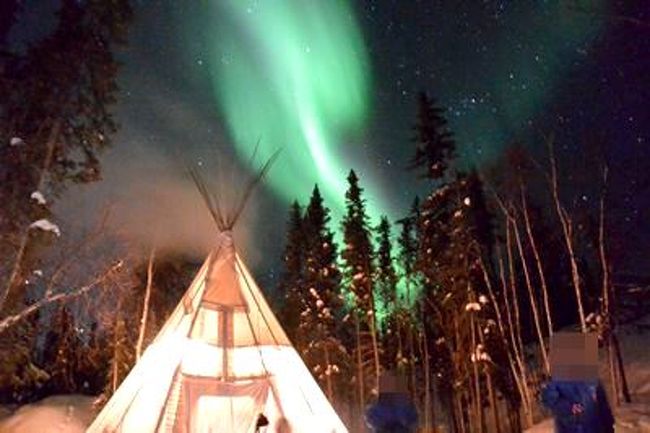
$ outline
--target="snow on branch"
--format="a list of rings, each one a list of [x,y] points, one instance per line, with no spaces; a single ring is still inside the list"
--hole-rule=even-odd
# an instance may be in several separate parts
[[[39,190],[32,192],[30,196],[31,199],[36,201],[39,205],[46,205],[47,202],[44,196]]]
[[[12,137],[10,140],[10,146],[19,146],[25,144],[22,138],[18,137]]]
[[[41,219],[34,222],[30,225],[30,228],[36,228],[48,232],[48,231],[54,233],[57,237],[61,237],[61,232],[59,226],[46,219]]]
[[[10,327],[46,306],[51,304],[64,302],[83,295],[98,285],[110,276],[114,272],[120,269],[123,265],[123,261],[117,261],[102,274],[96,278],[93,282],[69,292],[49,295],[30,305],[21,311],[13,315],[8,316],[0,321],[0,335],[10,328]]]

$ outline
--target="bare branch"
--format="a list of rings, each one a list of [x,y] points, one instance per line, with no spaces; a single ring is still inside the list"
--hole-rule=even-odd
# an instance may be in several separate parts
[[[18,313],[9,316],[0,321],[0,334],[1,334],[17,323],[46,306],[67,301],[83,295],[100,284],[105,280],[109,278],[112,273],[120,269],[123,265],[123,261],[118,261],[109,268],[92,282],[73,291],[51,295],[45,297],[35,303],[30,305]]]

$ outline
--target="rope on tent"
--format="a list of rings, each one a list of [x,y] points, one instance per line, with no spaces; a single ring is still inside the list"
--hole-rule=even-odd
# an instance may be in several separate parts
[[[262,317],[273,339],[277,346],[280,345],[271,328],[264,314],[261,309],[259,304],[253,293],[250,285],[241,266],[237,260],[236,261],[237,265],[245,283],[251,295],[255,302],[261,317]],[[301,386],[298,386],[298,388],[311,413],[315,414],[310,402]],[[261,355],[261,349],[259,349],[261,358],[263,363],[263,358]],[[247,318],[250,323],[250,319],[247,315]],[[255,339],[256,339],[254,332],[253,334]],[[264,366],[264,367],[266,371],[266,367]],[[257,340],[256,343],[257,346]]]
[[[239,270],[239,272],[242,276],[248,290],[256,304],[257,308],[273,339],[276,345],[280,346],[280,344],[274,333],[257,300],[254,294],[242,268],[236,256],[235,263]]]
[[[249,325],[254,342],[257,348],[265,375],[267,376],[269,375],[269,371],[266,366],[260,343],[257,338],[256,333],[249,315],[250,314],[246,313],[246,318]],[[253,295],[245,275],[242,271],[241,267],[239,267],[239,271],[242,276],[244,281],[249,289],[251,296],[255,301],[258,306],[258,310],[263,318],[272,337],[277,345],[279,344],[273,333],[269,325],[261,311],[257,302],[254,295]],[[236,254],[235,259],[236,266],[239,266]]]

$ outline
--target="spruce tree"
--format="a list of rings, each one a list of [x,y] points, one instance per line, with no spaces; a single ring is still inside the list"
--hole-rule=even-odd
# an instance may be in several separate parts
[[[365,405],[365,400],[369,395],[367,388],[368,383],[371,389],[377,390],[380,371],[380,350],[377,337],[377,330],[375,308],[375,300],[372,278],[374,274],[373,257],[373,249],[368,219],[365,208],[365,201],[362,196],[363,191],[359,184],[359,180],[355,172],[351,170],[347,178],[349,187],[345,194],[346,204],[346,214],[342,222],[344,241],[344,247],[341,255],[344,263],[345,284],[349,291],[352,303],[356,340],[355,351],[357,370],[357,379],[359,403]],[[365,370],[370,366],[370,371]]]
[[[384,215],[376,229],[376,242],[377,247],[375,277],[376,306],[378,327],[381,331],[382,353],[382,366],[388,369],[394,369],[399,363],[403,356],[403,344],[400,326],[402,319],[399,314],[399,304],[397,300],[397,275],[393,261],[390,221]]]
[[[430,179],[439,179],[443,177],[448,169],[450,161],[455,157],[455,142],[451,133],[448,128],[443,109],[437,106],[435,100],[423,92],[419,92],[417,103],[417,122],[415,126],[415,142],[416,146],[415,153],[411,160],[410,167],[421,171],[421,176]]]
[[[59,193],[72,182],[83,183],[100,179],[99,152],[109,146],[116,125],[110,110],[116,100],[118,63],[113,54],[115,47],[123,43],[132,12],[128,0],[105,1],[95,0],[88,1],[62,0],[57,16],[58,20],[52,33],[28,48],[25,53],[17,52],[4,53],[0,58],[0,159],[0,200],[3,204],[3,211],[0,215],[0,237],[7,241],[0,244],[0,254],[7,258],[7,283],[0,287],[0,311],[0,316],[22,301],[22,288],[20,283],[29,272],[31,264],[38,257],[43,243],[56,237],[51,234],[29,228],[33,221],[51,217],[51,205]]]
[[[416,197],[411,206],[409,214],[397,222],[402,226],[398,238],[398,253],[397,257],[401,273],[400,277],[403,288],[402,293],[398,293],[397,303],[407,308],[411,307],[418,298],[417,288],[417,270],[416,265],[418,254],[418,229],[420,214],[420,207],[419,198]]]
[[[384,215],[376,229],[376,243],[377,247],[375,276],[376,292],[376,309],[382,313],[386,318],[396,309],[397,287],[397,275],[393,264],[390,221]],[[382,318],[378,317],[378,325],[382,328]]]
[[[287,333],[294,344],[298,342],[298,330],[304,290],[304,260],[306,239],[303,229],[303,219],[301,205],[295,200],[290,208],[287,229],[286,242],[282,259],[283,271],[278,288],[279,294],[283,300],[280,310],[280,314]]]
[[[474,173],[464,174],[454,168],[455,145],[441,110],[425,95],[420,95],[418,106],[417,136],[415,153],[411,167],[424,169],[424,177],[437,183],[422,205],[418,226],[418,250],[416,268],[423,280],[423,313],[429,320],[424,321],[423,332],[427,335],[423,345],[431,355],[425,369],[425,375],[431,369],[437,379],[438,393],[451,409],[457,424],[465,424],[465,414],[459,410],[464,405],[463,400],[469,398],[469,430],[481,428],[483,411],[481,394],[482,372],[478,364],[486,345],[481,343],[481,322],[475,311],[480,311],[480,304],[476,302],[483,290],[478,261],[488,255],[491,247],[491,228],[478,176]],[[429,391],[432,384],[428,383],[425,390]]]
[[[339,316],[342,306],[340,291],[341,275],[337,265],[337,249],[333,233],[329,227],[330,217],[328,208],[324,206],[323,199],[317,186],[315,186],[303,219],[301,236],[304,240],[304,259],[302,303],[303,309],[300,318],[300,332],[302,343],[301,347],[303,355],[312,372],[324,388],[329,399],[333,400],[335,395],[343,391],[341,382],[342,374],[348,363],[348,355],[338,336]]]
[[[415,197],[407,216],[397,222],[402,226],[397,240],[398,248],[397,261],[401,272],[399,276],[400,282],[396,304],[394,324],[393,328],[398,342],[395,358],[395,363],[398,369],[406,369],[408,374],[410,388],[414,401],[418,401],[418,390],[419,386],[418,373],[418,365],[421,359],[418,355],[421,338],[422,319],[421,315],[420,288],[421,284],[417,269],[418,243],[418,227],[420,212],[419,198]]]

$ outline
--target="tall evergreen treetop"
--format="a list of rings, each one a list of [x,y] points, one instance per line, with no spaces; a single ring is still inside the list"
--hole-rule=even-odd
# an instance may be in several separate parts
[[[393,263],[391,237],[391,230],[389,221],[387,217],[383,216],[377,228],[377,268],[376,272],[377,276],[377,283],[384,307],[390,310],[395,307],[397,277]]]
[[[328,226],[330,220],[329,209],[323,205],[323,199],[317,186],[315,186],[303,220],[303,236],[305,240],[305,277],[318,284],[317,290],[324,292],[332,292],[326,295],[333,298],[338,295],[338,285],[340,281],[340,275],[336,265],[337,255],[336,245],[333,233]]]
[[[128,0],[105,1],[101,0],[78,1],[62,0],[58,14],[59,23],[53,33],[30,48],[24,56],[11,57],[6,63],[0,82],[0,92],[5,96],[1,103],[5,116],[0,124],[3,144],[13,137],[21,138],[28,146],[22,150],[30,154],[36,171],[45,169],[51,176],[52,185],[62,186],[61,181],[70,180],[85,182],[99,179],[98,151],[109,145],[111,135],[117,129],[109,107],[116,102],[118,64],[112,51],[116,45],[123,44],[132,13]],[[49,154],[51,161],[45,161]]]
[[[285,246],[283,258],[285,276],[292,280],[296,280],[300,278],[302,274],[303,254],[305,239],[303,232],[303,225],[302,210],[300,204],[295,200],[290,207],[289,218],[287,225],[287,242]]]
[[[304,259],[305,239],[303,231],[302,210],[298,202],[294,201],[290,208],[289,219],[287,225],[287,237],[284,252],[282,259],[283,267],[283,271],[279,285],[279,292],[284,300],[280,310],[280,314],[286,326],[287,334],[294,341],[299,324],[299,315],[301,311],[302,285],[304,278]]]
[[[372,257],[373,251],[368,219],[365,209],[365,201],[362,197],[363,190],[359,185],[359,180],[355,172],[351,170],[347,178],[349,187],[345,194],[346,202],[346,214],[342,222],[345,246],[342,252],[342,257],[346,264],[351,280],[351,287],[356,296],[371,297],[371,280],[373,269]]]
[[[417,266],[419,242],[420,202],[418,197],[415,197],[408,215],[402,219],[398,221],[401,226],[397,241],[398,248],[397,257],[399,264],[398,268],[400,272],[399,279],[403,284],[400,287],[398,303],[407,308],[411,308],[418,299],[420,286]]]
[[[443,178],[449,166],[450,161],[454,159],[456,147],[452,134],[448,128],[443,109],[437,106],[434,99],[429,97],[423,91],[418,94],[417,109],[417,121],[414,128],[416,134],[415,138],[416,148],[415,153],[410,163],[410,168],[422,171],[422,177],[433,180]]]
[[[342,300],[340,296],[340,274],[337,264],[337,251],[333,233],[328,226],[330,220],[329,209],[324,206],[323,199],[317,186],[315,186],[303,219],[300,236],[304,238],[304,256],[301,301],[299,349],[311,370],[324,387],[327,395],[331,400],[339,387],[339,375],[347,361],[347,352],[339,340],[337,333],[339,322],[336,318],[342,309]]]
[[[420,205],[418,196],[413,201],[409,214],[405,217],[397,222],[402,226],[398,239],[399,250],[398,254],[405,278],[411,276],[415,270],[415,262],[417,257],[418,239],[418,231],[417,229],[419,221]]]

